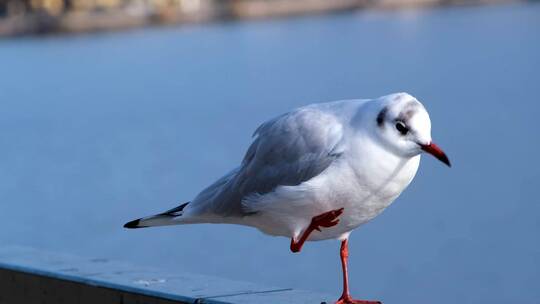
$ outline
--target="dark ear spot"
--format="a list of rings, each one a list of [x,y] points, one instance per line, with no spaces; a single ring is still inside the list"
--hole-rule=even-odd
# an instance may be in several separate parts
[[[376,120],[379,127],[381,127],[383,126],[386,115],[386,114],[388,110],[385,106],[379,113]]]

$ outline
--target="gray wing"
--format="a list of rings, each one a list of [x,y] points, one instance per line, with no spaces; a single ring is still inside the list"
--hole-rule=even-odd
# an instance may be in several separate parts
[[[334,115],[323,111],[311,105],[280,116],[261,125],[254,133],[255,138],[248,150],[240,166],[222,178],[199,194],[195,201],[201,200],[201,206],[205,211],[220,215],[231,216],[245,215],[242,205],[243,198],[251,194],[264,194],[272,191],[277,187],[283,185],[291,186],[300,184],[318,175],[331,165],[333,161],[340,156],[339,145],[342,139],[343,131],[342,125]]]
[[[256,138],[248,150],[242,164],[241,169],[237,177],[237,186],[245,196],[252,193],[264,194],[274,190],[279,185],[298,185],[318,175],[328,167],[340,154],[335,148],[342,138],[342,128],[340,123],[331,115],[315,109],[302,109],[281,116],[264,124],[255,131]]]

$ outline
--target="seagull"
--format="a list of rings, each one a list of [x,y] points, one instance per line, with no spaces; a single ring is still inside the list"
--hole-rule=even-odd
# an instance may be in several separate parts
[[[428,153],[450,167],[450,161],[443,151],[431,140],[431,123],[428,112],[416,98],[406,93],[396,93],[374,99],[345,100],[307,105],[296,109],[265,122],[256,129],[253,140],[240,165],[203,190],[193,199],[167,211],[128,222],[124,227],[132,228],[203,223],[219,223],[236,224],[254,227],[266,234],[291,238],[290,248],[291,252],[300,252],[305,242],[332,239],[341,240],[340,254],[343,276],[343,293],[335,304],[375,304],[381,301],[355,300],[350,296],[347,263],[349,254],[348,241],[351,231],[374,218],[389,206],[411,182],[418,169],[422,152]]]

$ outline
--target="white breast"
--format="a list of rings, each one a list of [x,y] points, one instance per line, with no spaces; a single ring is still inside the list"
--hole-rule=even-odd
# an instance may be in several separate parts
[[[345,209],[340,219],[340,224],[330,229],[326,229],[313,235],[312,240],[335,238],[347,233],[377,216],[395,200],[410,183],[414,177],[419,166],[420,155],[408,159],[400,158],[382,149],[374,151],[378,146],[371,147],[364,142],[362,150],[355,153],[330,169],[327,173],[312,181],[319,190],[320,198],[316,200],[318,213],[343,207]]]
[[[407,159],[400,158],[362,138],[362,144],[359,148],[346,151],[343,157],[330,167],[322,174],[308,181],[297,186],[282,186],[258,199],[271,201],[273,203],[265,204],[268,208],[258,216],[252,217],[248,225],[254,226],[268,234],[290,237],[298,237],[309,224],[314,216],[334,209],[345,208],[338,225],[330,228],[324,228],[321,232],[315,231],[308,240],[319,240],[337,238],[347,234],[352,230],[374,218],[393,202],[412,180],[419,166],[420,156]]]

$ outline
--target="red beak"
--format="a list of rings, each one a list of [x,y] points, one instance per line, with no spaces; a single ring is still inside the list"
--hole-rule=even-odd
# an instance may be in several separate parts
[[[447,166],[452,167],[448,158],[441,148],[439,148],[434,142],[431,143],[427,145],[420,145],[422,150],[432,155],[439,160],[447,165]]]

